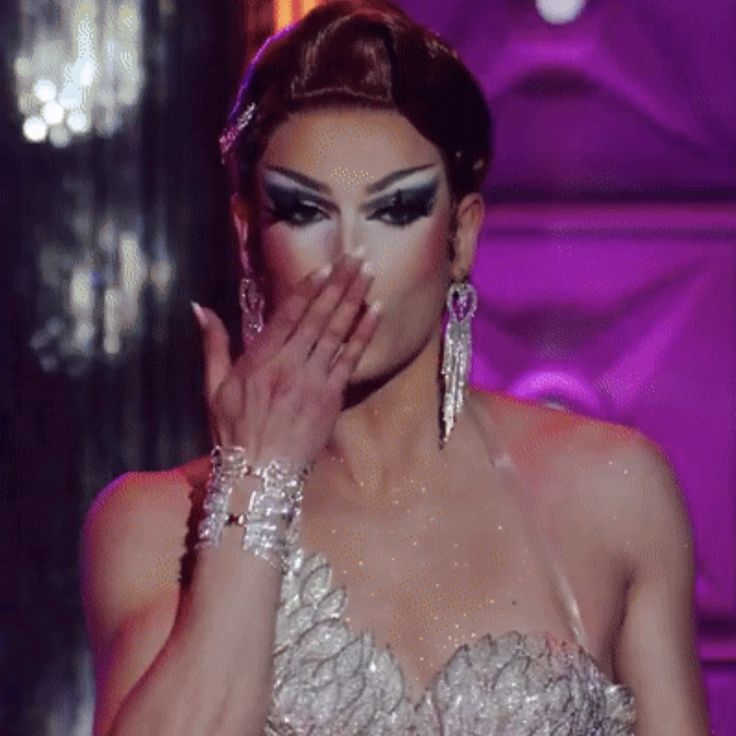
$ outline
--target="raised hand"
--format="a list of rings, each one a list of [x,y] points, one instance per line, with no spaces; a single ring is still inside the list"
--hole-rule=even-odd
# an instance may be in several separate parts
[[[340,259],[329,274],[313,272],[302,279],[287,298],[280,303],[260,334],[234,363],[230,361],[227,330],[212,310],[192,304],[203,331],[205,362],[205,392],[213,440],[218,444],[244,446],[251,462],[264,462],[279,457],[302,466],[313,461],[327,440],[341,409],[345,387],[375,330],[380,316],[376,304],[357,319],[363,299],[374,277],[361,269],[361,261],[348,256]]]

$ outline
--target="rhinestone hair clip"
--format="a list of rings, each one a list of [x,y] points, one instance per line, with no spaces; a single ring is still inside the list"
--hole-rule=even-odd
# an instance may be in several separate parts
[[[224,164],[226,158],[243,129],[248,125],[254,114],[256,105],[255,102],[251,102],[240,115],[235,122],[235,123],[225,129],[219,139],[219,143],[222,161]]]

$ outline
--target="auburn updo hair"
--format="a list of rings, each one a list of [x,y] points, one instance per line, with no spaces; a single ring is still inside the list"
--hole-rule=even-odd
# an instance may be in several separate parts
[[[248,260],[265,300],[265,318],[269,319],[273,308],[273,285],[268,277],[262,245],[255,182],[255,170],[275,128],[295,112],[324,107],[345,106],[397,110],[427,139],[438,147],[445,167],[451,199],[451,233],[457,228],[457,204],[466,193],[479,191],[492,159],[492,119],[480,86],[454,50],[435,33],[413,21],[403,10],[388,0],[332,0],[313,9],[300,20],[268,38],[245,71],[225,130],[236,131],[238,119],[253,105],[252,114],[223,157],[228,173],[231,193],[239,196],[249,211]],[[450,260],[455,256],[452,238],[448,243]]]
[[[293,112],[318,107],[342,105],[396,110],[407,118],[421,134],[439,148],[445,164],[451,197],[455,203],[469,192],[479,191],[492,158],[492,119],[481,88],[455,51],[432,31],[414,22],[402,9],[387,0],[336,0],[317,6],[297,22],[268,38],[245,71],[227,126],[232,126],[251,103],[256,103],[253,116],[226,156],[232,192],[252,202],[255,168],[268,143],[271,132]]]

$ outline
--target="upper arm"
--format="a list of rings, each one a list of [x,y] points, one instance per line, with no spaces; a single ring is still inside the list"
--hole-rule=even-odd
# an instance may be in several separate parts
[[[617,543],[625,552],[630,571],[625,613],[616,649],[616,669],[620,680],[634,689],[637,718],[636,733],[645,736],[705,736],[709,733],[707,709],[695,641],[694,588],[696,562],[691,524],[682,492],[673,469],[659,446],[638,433],[620,459],[632,482],[619,485],[626,490],[616,501],[617,511],[624,524],[613,527],[621,535]]]
[[[167,640],[175,619],[178,603],[177,589],[178,551],[171,529],[172,509],[161,506],[166,494],[161,482],[151,484],[151,477],[158,474],[128,473],[117,479],[98,494],[86,514],[80,539],[80,572],[83,610],[93,657],[96,686],[94,736],[106,734],[123,700],[151,664]],[[186,529],[181,530],[182,547]]]

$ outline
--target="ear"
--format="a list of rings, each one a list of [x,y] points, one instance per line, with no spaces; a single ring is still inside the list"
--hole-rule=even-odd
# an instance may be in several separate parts
[[[471,269],[474,261],[478,238],[485,215],[485,205],[482,195],[478,192],[471,192],[463,197],[457,206],[457,228],[454,243],[454,252],[455,256],[452,262],[451,271],[453,279],[462,280],[467,276]]]
[[[248,262],[247,251],[245,246],[247,238],[249,224],[248,219],[248,209],[246,203],[240,198],[238,194],[233,194],[230,199],[232,217],[238,242],[238,254],[244,269],[248,266]]]

